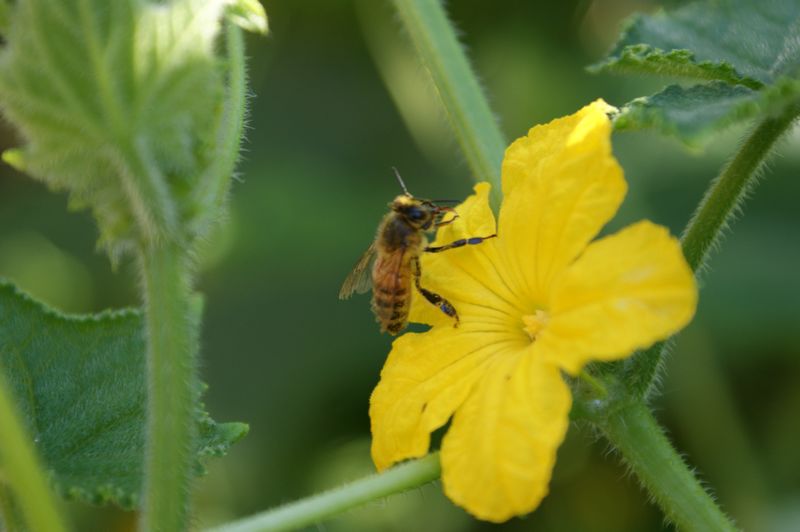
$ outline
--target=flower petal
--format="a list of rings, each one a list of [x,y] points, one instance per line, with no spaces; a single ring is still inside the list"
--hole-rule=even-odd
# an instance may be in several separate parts
[[[372,434],[372,457],[379,471],[400,460],[425,455],[428,450],[431,432],[443,425],[465,398],[488,360],[508,344],[493,334],[468,333],[452,327],[441,327],[421,334],[407,333],[396,340],[381,374],[381,378],[370,399],[370,414]]]
[[[451,500],[480,519],[498,522],[532,511],[546,495],[557,450],[567,431],[571,396],[558,368],[546,362],[530,347],[526,350],[495,359],[466,401],[457,411],[442,444],[441,457],[444,491]]]
[[[489,203],[489,196],[492,186],[487,182],[479,182],[473,188],[474,193],[468,197],[454,209],[460,217],[455,222],[445,225],[438,229],[434,245],[441,245],[461,238],[494,234],[496,228],[495,218]]]
[[[607,360],[622,358],[678,331],[690,321],[694,314],[697,301],[697,289],[693,275],[683,255],[678,241],[669,235],[667,229],[643,220],[615,234],[592,243],[578,260],[570,266],[554,287],[549,322],[537,339],[551,356],[551,360],[573,375],[590,359]]]
[[[437,253],[423,253],[421,257],[421,285],[449,300],[457,310],[463,323],[473,318],[497,324],[507,320],[515,325],[519,318],[511,318],[519,313],[515,309],[523,308],[515,291],[506,284],[505,279],[509,275],[503,271],[503,265],[497,254],[497,239],[492,238],[476,245],[467,245]],[[454,222],[439,228],[436,240],[430,245],[441,246],[464,238],[485,237],[495,233],[495,220],[489,204],[490,184],[480,183],[474,186],[475,193],[455,209],[459,216]],[[425,299],[415,290],[413,295],[409,318],[413,322],[447,326],[452,328],[454,321]]]
[[[612,108],[599,99],[574,114],[531,129],[528,135],[517,140],[506,150],[502,168],[504,198],[500,213],[499,232],[506,257],[515,275],[515,284],[525,289],[533,306],[546,306],[551,281],[572,262],[617,210],[623,199],[627,189],[622,170],[611,153],[611,124],[607,114]]]

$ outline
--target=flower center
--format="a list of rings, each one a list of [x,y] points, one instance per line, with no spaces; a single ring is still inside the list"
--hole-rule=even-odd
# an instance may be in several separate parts
[[[524,324],[523,328],[527,333],[532,341],[534,341],[539,333],[547,324],[549,320],[549,316],[548,313],[541,309],[537,309],[534,314],[521,316]]]

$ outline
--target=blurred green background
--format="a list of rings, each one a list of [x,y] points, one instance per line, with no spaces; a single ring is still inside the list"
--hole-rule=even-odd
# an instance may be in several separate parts
[[[469,171],[392,11],[383,1],[265,0],[272,30],[268,38],[249,37],[252,101],[247,139],[226,225],[206,244],[199,288],[208,301],[203,336],[203,379],[211,385],[205,400],[216,419],[249,421],[252,433],[224,459],[210,464],[210,474],[196,485],[197,527],[207,526],[264,509],[370,473],[368,400],[391,341],[378,333],[365,295],[342,303],[336,296],[341,282],[370,240],[389,200],[399,191],[389,167],[397,166],[415,195],[461,198],[470,192]],[[763,531],[800,530],[800,321],[797,310],[800,299],[800,215],[800,136],[786,141],[705,276],[697,318],[678,340],[655,408],[677,446],[714,490],[723,507],[746,529]],[[523,135],[530,126],[572,112],[600,96],[616,106],[657,89],[667,81],[591,76],[583,70],[612,44],[625,17],[635,10],[653,10],[656,4],[629,0],[507,1],[447,3],[508,139]],[[434,484],[346,514],[318,526],[318,530],[453,531],[491,530],[586,531],[662,530],[662,517],[603,443],[586,428],[573,426],[561,450],[550,494],[534,514],[499,526],[480,523],[449,503]],[[96,230],[88,214],[68,212],[66,199],[4,166],[0,178],[0,273],[36,296],[68,312],[83,312],[137,304],[137,280],[129,263],[113,271],[106,257],[95,250]],[[679,233],[706,187],[745,131],[736,129],[716,138],[702,153],[690,153],[675,142],[644,133],[617,135],[613,144],[631,185],[628,199],[610,230],[647,216]],[[128,530],[134,517],[118,510],[72,506],[80,530]],[[14,133],[5,128],[0,139],[3,148],[15,145]]]

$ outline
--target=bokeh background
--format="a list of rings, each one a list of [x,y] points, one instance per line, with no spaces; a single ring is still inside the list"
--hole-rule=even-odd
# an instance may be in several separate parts
[[[378,333],[365,295],[342,303],[336,296],[341,282],[369,242],[389,200],[399,191],[389,167],[398,166],[413,193],[425,197],[465,197],[471,189],[469,172],[439,108],[439,104],[387,3],[371,1],[265,0],[272,30],[268,38],[249,37],[252,101],[247,142],[226,225],[209,242],[202,256],[201,290],[207,298],[202,354],[207,406],[216,419],[248,421],[252,431],[225,459],[214,462],[195,492],[198,528],[249,514],[370,473],[368,399],[391,341]],[[800,137],[795,133],[785,143],[715,258],[703,283],[697,318],[680,336],[655,406],[680,451],[715,491],[720,502],[746,529],[764,531],[800,530],[800,320],[797,309],[800,298],[800,211]],[[616,105],[659,89],[666,81],[589,75],[583,68],[603,55],[631,11],[656,9],[655,3],[621,0],[515,1],[486,2],[450,1],[448,5],[508,139],[519,137],[533,125],[573,112],[599,96]],[[510,530],[642,531],[667,529],[660,514],[605,445],[585,427],[573,427],[560,452],[550,494],[535,514],[500,525],[481,524],[448,502],[435,484],[341,515],[311,530],[439,531]],[[65,198],[5,166],[0,169],[0,273],[37,297],[67,312],[85,312],[137,304],[137,279],[129,263],[115,270],[95,248],[96,230],[87,212],[68,212]],[[630,193],[611,230],[646,216],[679,234],[708,183],[733,150],[745,130],[733,130],[717,137],[704,151],[688,151],[674,141],[643,132],[616,135],[613,146],[630,182]],[[128,530],[135,516],[112,508],[100,509],[70,505],[81,530]],[[4,126],[0,139],[3,148],[15,145],[14,133]]]

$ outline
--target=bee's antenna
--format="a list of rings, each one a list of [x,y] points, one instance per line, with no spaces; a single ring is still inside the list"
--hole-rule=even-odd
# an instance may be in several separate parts
[[[407,189],[406,185],[405,184],[396,167],[392,167],[392,169],[403,190],[406,195],[411,197],[412,196]]]

